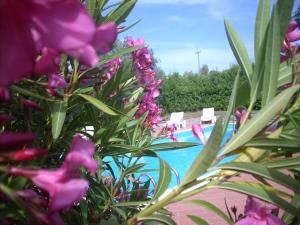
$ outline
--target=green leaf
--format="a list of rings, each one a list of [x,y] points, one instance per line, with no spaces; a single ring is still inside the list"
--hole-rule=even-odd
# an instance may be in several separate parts
[[[102,111],[110,115],[114,116],[119,115],[115,112],[105,104],[99,100],[91,96],[83,94],[76,94],[79,96],[83,98]]]
[[[291,213],[295,215],[299,215],[300,214],[300,210],[285,200],[279,197],[277,192],[271,190],[266,188],[265,185],[253,185],[253,183],[244,182],[246,183],[231,182],[233,183],[214,184],[207,186],[210,188],[217,188],[230,190],[243,193],[249,195],[256,197],[276,205],[286,211]]]
[[[80,202],[81,216],[82,220],[82,224],[84,225],[88,225],[88,202],[85,200],[84,200]]]
[[[243,70],[246,74],[248,78],[250,85],[251,83],[251,77],[253,72],[251,62],[248,54],[246,48],[235,30],[234,29],[233,27],[227,19],[224,20],[224,21],[227,37],[232,50],[239,64]]]
[[[15,92],[17,92],[23,95],[31,97],[42,100],[51,102],[56,101],[50,98],[45,97],[29,91],[14,85],[13,85],[9,87],[11,88],[10,89]]]
[[[262,42],[261,47],[258,52],[257,54],[257,58],[255,62],[253,74],[251,83],[250,100],[250,104],[253,105],[256,101],[260,93],[262,85],[263,77],[264,73],[265,59],[266,46],[267,36],[265,36]],[[268,31],[269,27],[269,25],[267,29]]]
[[[245,82],[241,84],[238,88],[236,97],[235,101],[235,105],[238,106],[248,105],[249,103],[250,95],[250,91],[251,93],[249,82]]]
[[[128,202],[122,202],[114,203],[113,205],[116,207],[126,207],[139,206],[144,204],[146,202],[142,201],[133,201],[135,202],[131,201],[126,201]]]
[[[101,60],[97,66],[100,66],[116,58],[121,57],[125,55],[133,52],[141,48],[143,46],[134,46],[132,47],[122,48],[122,49],[116,52],[111,53],[110,55],[106,55],[101,58]]]
[[[265,138],[256,138],[251,140],[245,144],[245,147],[255,147],[272,148],[300,148],[300,144],[298,140],[279,139]]]
[[[139,163],[141,164],[137,164],[127,168],[126,169],[124,173],[127,175],[128,174],[137,173],[140,171],[138,170],[142,168],[147,164],[143,163]]]
[[[243,145],[247,142],[262,130],[274,117],[276,115],[287,105],[291,97],[299,90],[300,86],[296,85],[283,91],[283,92],[278,95],[270,102],[264,107],[247,123],[236,133],[225,146],[221,154],[224,155],[229,153],[235,150],[239,147]]]
[[[52,122],[52,135],[54,140],[56,140],[59,136],[63,127],[66,115],[67,107],[67,103],[63,101],[56,101],[52,103],[49,103],[49,104],[51,112]]]
[[[169,166],[164,160],[160,159],[159,158],[160,164],[160,170],[159,179],[156,188],[155,193],[152,199],[154,200],[156,199],[164,193],[167,189],[171,180],[171,171]]]
[[[279,14],[280,28],[281,34],[280,32],[281,39],[282,41],[287,29],[287,27],[291,17],[293,5],[294,5],[294,0],[278,0],[276,4],[276,7]]]
[[[257,175],[264,178],[275,181],[277,183],[281,184],[294,191],[300,193],[300,182],[274,169],[271,169],[257,163],[237,162],[233,162],[224,164],[218,166],[218,168],[225,170],[231,170],[252,174]]]
[[[96,0],[86,0],[86,7],[90,15],[93,17],[94,15],[95,8],[96,4]]]
[[[278,80],[280,61],[280,50],[282,44],[280,34],[280,29],[279,22],[280,24],[278,13],[276,8],[274,8],[272,14],[271,20],[267,34],[267,43],[266,48],[264,78],[263,82],[262,103],[263,106],[272,100],[276,94]]]
[[[204,147],[202,151],[201,151],[193,162],[185,176],[182,183],[185,184],[197,178],[201,175],[206,172],[207,168],[211,165],[217,154],[221,144],[221,142],[223,138],[223,131],[222,120],[223,119],[219,118],[216,123],[207,143]]]
[[[200,145],[198,143],[188,142],[166,142],[168,143],[153,144],[149,146],[144,147],[155,151],[165,151],[178,150],[183,148],[187,148],[196,146]]]
[[[292,221],[295,216],[298,217],[298,221],[299,219],[299,215],[294,215],[290,213],[288,213],[286,212],[283,217],[284,218],[282,218],[286,225],[287,224],[292,224]],[[295,194],[293,198],[291,204],[297,208],[298,209],[300,209],[300,195]]]
[[[270,0],[260,0],[256,17],[255,30],[255,54],[256,62],[258,59],[258,53],[262,43],[265,35],[266,35],[266,32],[270,16]]]
[[[107,219],[102,219],[99,225],[119,225],[119,223],[117,217],[114,215],[112,215],[109,219],[105,220]]]
[[[281,63],[280,65],[278,81],[278,87],[283,86],[281,85],[287,84],[292,82],[292,76],[293,72],[291,63],[287,60],[287,61]],[[300,55],[300,54],[295,55],[297,56]]]
[[[232,92],[230,97],[229,104],[227,108],[227,111],[224,119],[223,128],[223,136],[226,132],[229,121],[234,109],[236,97],[237,96],[239,80],[240,76],[240,71],[239,71],[235,79]]]
[[[176,225],[176,222],[170,217],[165,215],[159,214],[154,214],[154,215],[146,217],[142,217],[137,220],[142,221],[146,221],[144,222],[150,221],[154,221],[167,225]]]
[[[226,221],[228,224],[233,225],[234,223],[224,212],[217,207],[211,203],[203,200],[198,199],[196,200],[191,200],[190,202],[194,203],[195,204],[199,205],[206,208],[215,213]]]
[[[199,217],[191,215],[187,215],[192,221],[198,225],[209,225],[205,220]]]
[[[110,21],[115,22],[118,26],[118,24],[122,23],[129,14],[134,7],[135,3],[136,5],[136,0],[126,0],[114,10],[106,17],[105,22],[109,22]]]
[[[128,26],[127,26],[124,28],[120,30],[119,29],[119,33],[122,33],[130,29],[139,23],[142,19],[140,19],[138,20],[132,24]]]
[[[300,157],[296,157],[294,158],[290,158],[278,160],[268,162],[264,164],[266,167],[271,168],[281,169],[284,168],[294,168],[298,166],[300,166]]]

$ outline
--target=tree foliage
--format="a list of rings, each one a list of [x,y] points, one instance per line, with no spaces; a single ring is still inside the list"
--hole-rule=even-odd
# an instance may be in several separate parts
[[[208,75],[200,75],[190,72],[186,73],[182,76],[177,73],[173,73],[164,79],[161,88],[161,95],[159,102],[161,106],[165,112],[184,111],[197,111],[203,109],[201,108],[213,107],[217,110],[226,110],[229,99],[232,89],[235,77],[238,72],[238,67],[233,65],[230,69],[219,72],[215,72]],[[241,81],[245,82],[246,78],[245,76],[242,76]]]

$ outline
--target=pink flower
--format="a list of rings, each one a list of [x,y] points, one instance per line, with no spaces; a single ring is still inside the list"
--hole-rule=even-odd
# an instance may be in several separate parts
[[[300,51],[298,44],[293,44],[293,42],[300,40],[300,33],[298,29],[298,25],[296,21],[295,20],[291,20],[293,21],[290,21],[287,32],[285,36],[285,37],[281,51],[281,59],[280,57],[281,62],[288,60],[291,57],[295,54]]]
[[[67,83],[63,77],[59,74],[52,74],[48,75],[48,87],[54,89],[61,88],[65,88],[67,85]]]
[[[82,166],[89,170],[94,175],[98,167],[97,162],[91,158],[95,151],[95,147],[93,143],[84,139],[81,136],[77,135],[73,139],[71,149],[67,155],[63,164],[60,168],[51,170],[44,169],[38,170],[32,170],[13,167],[9,170],[10,174],[18,176],[24,176],[30,178],[35,185],[48,192],[49,196],[49,210],[51,213],[56,212],[62,209],[68,209],[75,203],[80,201],[85,194],[88,188],[88,181],[80,178],[80,172],[79,168]]]
[[[97,28],[95,24],[82,4],[77,0],[21,0],[2,1],[0,8],[0,29],[1,33],[0,40],[1,58],[0,87],[5,88],[24,77],[29,76],[35,71],[42,72],[45,68],[53,70],[53,66],[48,66],[49,63],[53,64],[53,58],[57,57],[60,53],[66,53],[78,59],[89,66],[94,65],[99,61],[95,51],[104,53],[110,50],[116,38],[117,34],[116,26],[112,23],[103,24]],[[39,61],[39,65],[35,66],[36,53],[47,47],[52,54],[45,56],[44,54]],[[14,66],[17,61],[19,66]]]
[[[40,105],[33,101],[28,99],[23,99],[23,101],[22,101],[24,106],[28,108],[30,108],[40,111],[44,110],[43,109]]]
[[[175,142],[177,141],[177,139],[175,135],[175,130],[176,132],[177,128],[175,124],[170,124],[172,125],[167,125],[166,129],[167,131],[167,136]]]
[[[16,161],[20,161],[33,160],[39,157],[44,156],[48,153],[48,151],[44,149],[26,148],[27,149],[22,149],[15,151],[14,151],[9,154],[9,158]]]
[[[245,207],[245,213],[246,217],[238,221],[235,225],[285,225],[285,223],[278,218],[276,216],[272,215],[272,210],[273,210],[277,208],[274,206],[267,206],[265,205],[259,200],[249,196],[247,199]]]
[[[73,138],[70,152],[67,155],[65,159],[64,165],[71,171],[72,170],[76,170],[81,166],[85,167],[94,176],[98,168],[98,163],[92,157],[95,151],[95,144],[83,138],[79,135],[77,135]]]
[[[0,114],[0,124],[8,123],[15,120],[16,118],[13,116],[5,114]]]
[[[241,110],[243,111],[236,111],[235,115],[238,120],[240,124],[243,123],[244,120],[247,113],[247,111],[245,110]]]
[[[192,127],[192,131],[195,137],[197,137],[203,145],[206,145],[206,141],[205,139],[204,132],[201,125],[199,124],[193,124]]]
[[[18,132],[20,133],[12,132],[2,132],[4,133],[0,133],[0,149],[1,151],[5,151],[18,148],[21,147],[23,147],[23,145],[31,143],[35,140],[36,136],[34,133],[28,132],[24,133]]]

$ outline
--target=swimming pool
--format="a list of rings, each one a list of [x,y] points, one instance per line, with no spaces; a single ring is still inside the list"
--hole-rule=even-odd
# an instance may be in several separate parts
[[[188,169],[201,150],[203,149],[203,145],[201,143],[193,134],[191,130],[187,130],[189,131],[177,132],[174,134],[179,142],[196,142],[200,145],[192,147],[169,151],[162,151],[156,153],[167,162],[170,166],[176,170],[179,176],[180,180],[182,180]],[[149,157],[142,157],[139,161],[139,163],[144,163],[148,164],[141,169],[144,170],[149,170],[153,169],[158,170],[159,168],[159,161],[157,158]],[[233,128],[234,128],[233,124],[229,124],[229,125],[223,140],[223,144],[232,134]],[[213,130],[213,126],[209,126],[204,128],[204,134],[207,140]],[[169,186],[171,188],[177,186],[177,179],[174,173],[172,171],[172,177],[171,182]],[[159,178],[159,172],[145,172],[153,178],[156,183]],[[155,144],[170,142],[172,142],[172,140],[168,138],[163,138],[156,141],[155,140]],[[225,158],[220,162],[223,163],[233,160],[232,159],[236,156],[233,156]],[[114,165],[111,165],[114,170],[117,169]]]

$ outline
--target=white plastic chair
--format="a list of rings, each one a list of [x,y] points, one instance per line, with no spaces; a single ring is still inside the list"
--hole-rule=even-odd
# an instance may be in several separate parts
[[[186,126],[186,122],[187,121],[183,120],[184,112],[175,112],[171,113],[170,119],[171,120],[167,121],[167,125],[169,125],[176,124],[174,125],[178,128],[185,128]]]
[[[211,121],[213,123],[217,122],[216,121],[216,116],[214,114],[214,108],[203,108],[202,114],[204,114],[201,117],[201,122],[207,122]]]

